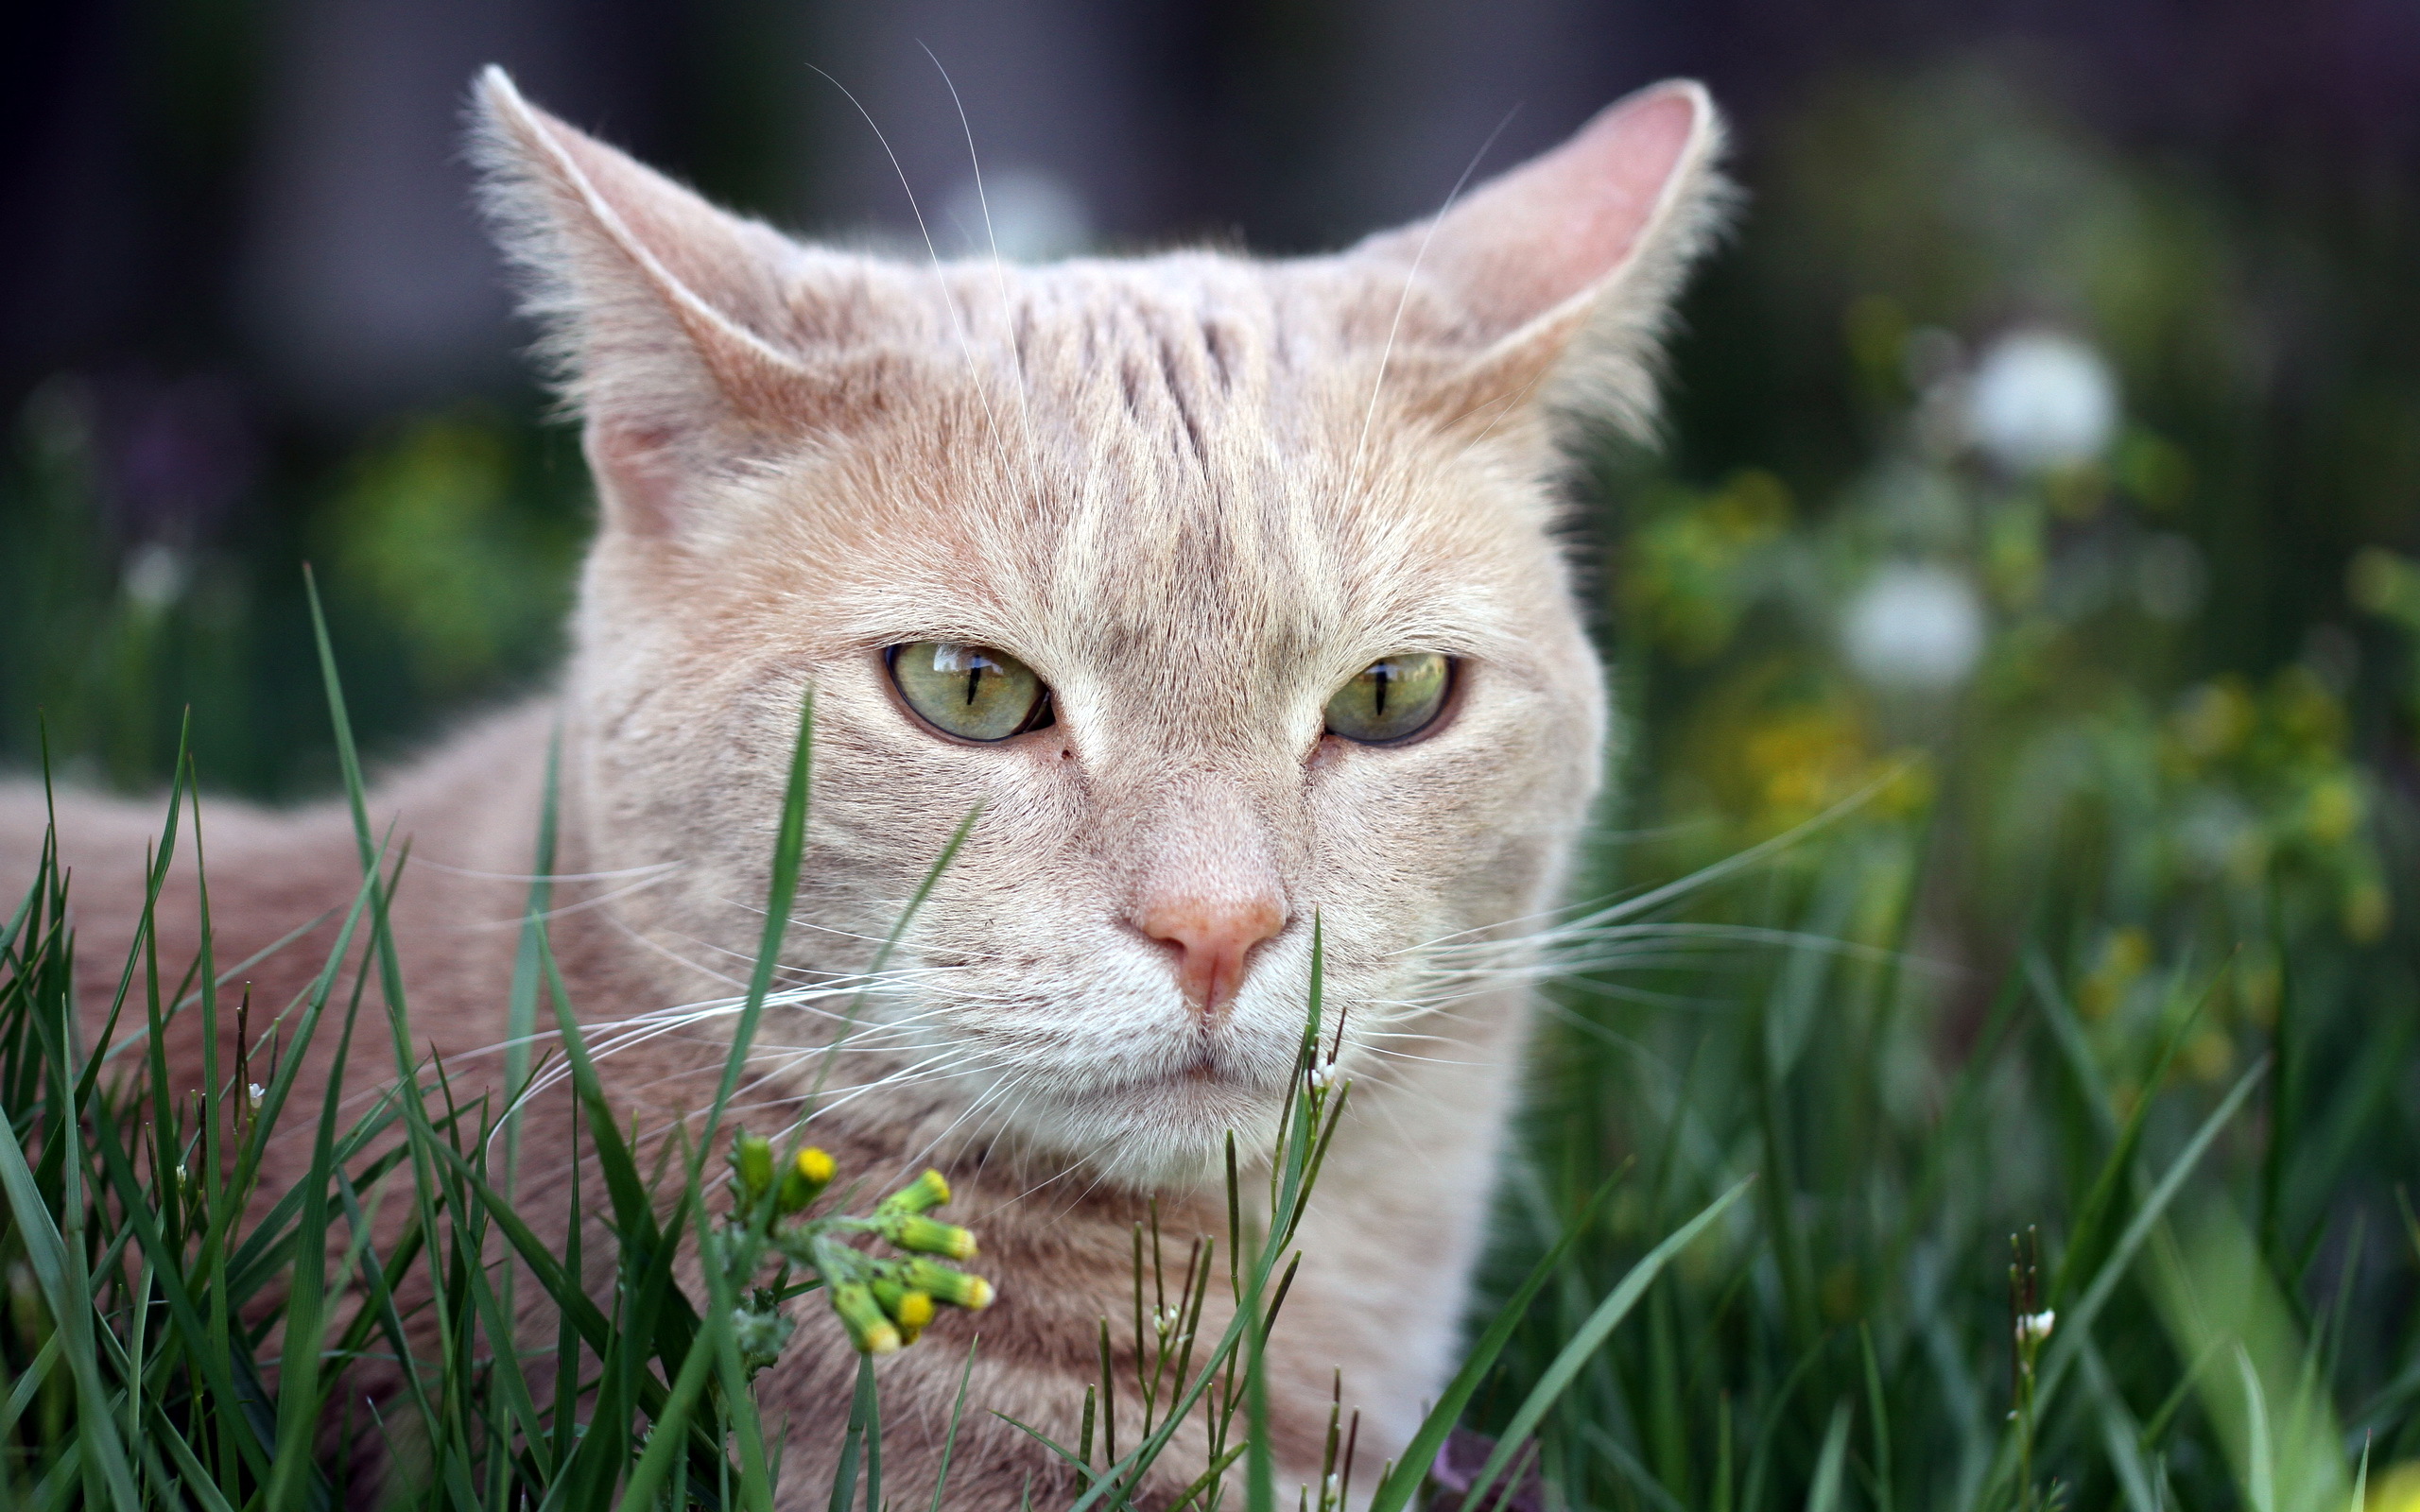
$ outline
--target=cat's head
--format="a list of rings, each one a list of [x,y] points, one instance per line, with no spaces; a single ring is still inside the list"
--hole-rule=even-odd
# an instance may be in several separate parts
[[[1165,1178],[1267,1123],[1284,1093],[1302,1028],[1316,921],[1347,1070],[1384,1074],[1386,1053],[1510,1054],[1509,1001],[1439,971],[1435,946],[1497,933],[1551,906],[1604,761],[1606,701],[1557,536],[1555,418],[1576,412],[1647,423],[1657,333],[1720,202],[1715,112],[1696,85],[1660,85],[1608,109],[1564,146],[1461,198],[1437,217],[1328,257],[1275,262],[1198,252],[1040,266],[900,262],[803,245],[728,213],[530,107],[493,70],[477,102],[489,199],[584,430],[602,515],[583,582],[570,689],[575,816],[597,866],[670,865],[614,907],[666,954],[744,977],[803,693],[814,689],[811,846],[786,955],[801,986],[864,966],[963,819],[973,828],[918,911],[836,1085],[897,1073],[878,1095],[906,1117],[992,1132],[1132,1178]],[[821,1002],[768,1041],[808,1045]]]

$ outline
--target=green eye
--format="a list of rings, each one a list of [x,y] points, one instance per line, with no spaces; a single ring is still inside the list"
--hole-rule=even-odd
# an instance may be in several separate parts
[[[903,697],[916,713],[945,733],[971,741],[996,742],[1053,723],[1050,691],[1028,665],[994,648],[951,642],[919,642],[891,647],[886,654],[890,674]]]
[[[1326,730],[1344,738],[1371,745],[1404,740],[1431,725],[1442,710],[1452,681],[1452,662],[1442,654],[1406,651],[1376,660],[1344,684],[1332,697],[1325,708]]]

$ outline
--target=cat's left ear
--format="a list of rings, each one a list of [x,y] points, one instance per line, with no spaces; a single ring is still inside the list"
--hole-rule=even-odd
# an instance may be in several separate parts
[[[1717,167],[1725,133],[1704,88],[1681,79],[1651,86],[1605,109],[1564,144],[1461,197],[1434,219],[1372,236],[1348,254],[1377,265],[1381,278],[1408,280],[1432,298],[1405,304],[1400,339],[1429,375],[1430,399],[1455,418],[1533,403],[1606,419],[1637,435],[1649,430],[1654,414],[1656,363],[1673,301],[1691,264],[1718,234],[1733,193]]]
[[[483,171],[483,199],[505,249],[524,275],[525,306],[545,332],[541,351],[585,423],[584,442],[608,525],[648,536],[677,529],[704,483],[817,429],[838,424],[865,396],[867,338],[862,261],[800,246],[762,224],[720,210],[683,186],[528,104],[500,69],[490,67],[478,80],[474,102],[474,152]]]

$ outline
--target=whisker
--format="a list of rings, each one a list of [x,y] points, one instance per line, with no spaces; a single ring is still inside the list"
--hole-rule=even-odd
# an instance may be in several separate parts
[[[1030,380],[1025,369],[1023,353],[1014,337],[1014,316],[1008,293],[1003,264],[968,114],[953,78],[928,44],[919,42],[944,81],[959,116],[969,153],[970,164],[992,255],[992,265],[1009,352],[1017,378],[1016,394],[1026,447],[1029,486],[1038,500],[1043,493],[1039,472],[1039,452],[1032,429],[1028,398]]]
[[[1517,103],[1490,133],[1459,178],[1437,215],[1429,220],[1406,278],[1391,323],[1365,413],[1364,423],[1357,442],[1351,476],[1353,488],[1357,493],[1367,442],[1404,314],[1423,261],[1439,223],[1448,214],[1487,151],[1519,110]]]
[[[945,309],[966,363],[970,385],[982,412],[995,450],[999,444],[997,424],[977,364],[967,331],[928,227],[902,164],[884,133],[863,103],[834,76],[811,63],[806,66],[840,90],[866,121],[883,147],[900,180],[929,256]]]
[[[673,869],[663,869],[624,886],[593,898],[549,909],[534,915],[526,912],[506,919],[482,920],[445,927],[461,932],[483,932],[524,927],[532,919],[551,920],[590,910],[653,886],[674,874]]]
[[[464,877],[519,883],[547,882],[552,883],[612,880],[679,868],[687,865],[685,861],[663,861],[627,868],[583,872],[559,872],[541,874],[499,872],[458,867],[416,854],[411,863],[416,868],[430,868]]]

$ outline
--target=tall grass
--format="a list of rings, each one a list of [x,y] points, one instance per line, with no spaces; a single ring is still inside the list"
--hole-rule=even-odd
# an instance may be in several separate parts
[[[2369,1475],[2420,1451],[2411,1294],[2420,1231],[2399,1189],[2393,1076],[2312,1054],[2343,1026],[2298,1001],[2259,1053],[2213,1082],[2176,1074],[2228,961],[2177,969],[2160,988],[2162,1030],[2140,1066],[2105,1067],[2087,1046],[2051,949],[2027,951],[1985,1002],[1956,1056],[1927,1042],[1905,908],[1863,949],[1841,911],[1875,871],[1858,843],[1820,844],[1735,888],[1741,912],[1803,926],[1777,947],[1726,953],[1729,975],[1688,958],[1581,972],[1555,987],[1546,1078],[1508,1200],[1501,1292],[1465,1366],[1366,1505],[1409,1507],[1464,1417],[1499,1434],[1458,1477],[1461,1506],[1488,1505],[1524,1471],[1564,1505],[1664,1508],[2344,1508]],[[206,926],[198,960],[164,970],[148,914],[91,1044],[77,994],[67,882],[51,852],[0,937],[0,1258],[8,1281],[0,1495],[23,1507],[319,1507],[345,1502],[362,1434],[385,1445],[391,1504],[456,1507],[772,1506],[781,1455],[752,1405],[745,1293],[786,1215],[760,1180],[717,1219],[707,1137],[652,1185],[621,1135],[552,965],[536,891],[511,1014],[524,1024],[550,999],[585,1116],[581,1155],[603,1174],[613,1287],[594,1301],[578,1285],[597,1257],[550,1252],[512,1209],[510,1112],[457,1097],[437,1067],[415,1058],[385,903],[404,862],[363,828],[364,878],[312,988],[255,1035],[259,1058],[180,1095],[160,1045],[172,1013],[198,1013],[209,1045],[227,1005]],[[1187,1418],[1207,1407],[1219,1427],[1190,1504],[1277,1505],[1277,1476],[1259,1435],[1259,1345],[1281,1320],[1293,1236],[1350,1090],[1325,1078],[1315,971],[1294,1099],[1273,1155],[1267,1231],[1230,1220],[1234,1326],[1196,1344],[1218,1246],[1196,1244],[1179,1278],[1137,1230],[1134,1382],[1103,1368],[1078,1444],[1040,1443],[1079,1473],[1074,1509],[1126,1506]],[[852,1403],[789,1430],[845,1441],[832,1504],[882,1506],[878,1372],[869,1357]],[[384,1015],[397,1079],[357,1117],[298,1081],[307,1044],[332,1034],[338,1066],[370,1045]],[[313,1139],[309,1176],[269,1204],[256,1191],[263,1142],[297,1124]],[[168,796],[151,892],[200,825],[189,775]],[[558,1327],[550,1348],[513,1329],[515,1283],[541,1288]],[[795,884],[805,789],[794,779],[774,886]],[[1121,1448],[1108,1433],[1121,1393],[1150,1402],[1140,1441]],[[687,1296],[674,1273],[684,1245],[706,1256],[707,1295]],[[381,1405],[339,1390],[366,1369],[387,1372]],[[806,1264],[772,1293],[787,1303],[823,1280]],[[1625,999],[1646,988],[1700,994],[1685,1003]],[[1319,1505],[1363,1501],[1333,1484]]]
[[[515,1215],[493,1102],[459,1100],[437,1065],[418,1058],[386,904],[404,861],[372,834],[334,675],[329,686],[363,853],[363,881],[313,987],[251,1030],[265,1082],[216,1054],[227,1005],[211,946],[205,869],[199,956],[179,978],[162,975],[152,912],[176,848],[199,840],[188,762],[169,799],[138,937],[95,1041],[76,989],[68,885],[51,848],[0,943],[0,1075],[7,1077],[0,1177],[8,1200],[0,1240],[12,1303],[0,1341],[10,1393],[0,1428],[0,1493],[19,1506],[320,1507],[354,1498],[352,1444],[368,1435],[395,1469],[389,1503],[459,1507],[597,1507],[627,1479],[673,1472],[680,1504],[769,1504],[761,1435],[744,1387],[734,1388],[728,1308],[700,1314],[673,1274],[704,1190],[693,1165],[676,1194],[652,1190],[588,1074],[582,1077],[585,1146],[614,1200],[602,1222],[615,1281],[601,1307],[579,1289],[588,1268],[575,1191],[567,1253],[554,1254]],[[543,983],[552,991],[575,1067],[589,1070],[544,944],[540,896],[510,1012],[526,1024]],[[267,1141],[298,1125],[313,1141],[307,1174],[272,1202],[256,1190]],[[551,1349],[534,1350],[513,1325],[515,1267],[495,1263],[508,1248],[552,1304],[559,1325]],[[396,1077],[362,1114],[346,1116],[344,1067],[375,1045],[383,1016]],[[176,1013],[197,1013],[210,1059],[197,1094],[172,1080],[162,1032]],[[315,1093],[299,1080],[307,1048],[333,1036],[332,1072]],[[725,1366],[702,1393],[693,1387],[698,1361]],[[347,1387],[377,1380],[383,1403]]]
[[[1927,876],[1915,858],[1942,848],[1919,828],[1855,821],[1692,905],[1699,932],[1648,940],[1618,968],[1580,971],[1554,986],[1523,1163],[1505,1202],[1501,1263],[1514,1264],[1553,1242],[1561,1214],[1617,1158],[1637,1165],[1520,1330],[1501,1366],[1507,1385],[1539,1378],[1623,1263],[1743,1173],[1760,1177],[1756,1194],[1651,1288],[1641,1320],[1590,1357],[1544,1426],[1545,1476],[1571,1505],[1720,1512],[1774,1509],[2258,1508],[2262,1512],[2334,1512],[2364,1471],[2420,1453],[2420,1241],[2407,1185],[2417,1175],[2408,963],[2289,939],[2254,940],[2144,973],[2141,1032],[2108,1034],[2104,978],[2100,919],[2048,909],[1997,974],[1928,961],[1946,942],[1924,928]],[[2264,946],[2292,962],[2274,1021],[2212,1029],[2242,960]],[[1480,1422],[1528,1426],[1482,1393]]]
[[[959,1254],[962,1232],[922,1216],[948,1194],[932,1174],[862,1215],[809,1210],[832,1177],[827,1158],[773,1160],[769,1142],[737,1134],[728,1213],[710,1212],[725,1189],[708,1162],[770,987],[804,857],[812,705],[804,710],[773,857],[767,928],[721,1079],[697,1140],[646,1175],[590,1056],[545,932],[555,819],[550,774],[508,1021],[525,1043],[546,1001],[579,1104],[575,1160],[593,1161],[608,1197],[604,1258],[585,1254],[578,1176],[561,1255],[515,1211],[519,1104],[542,1069],[516,1054],[502,1098],[459,1096],[440,1064],[414,1050],[407,988],[387,910],[407,860],[373,833],[331,646],[318,623],[321,663],[363,876],[312,986],[253,1031],[249,1000],[235,1005],[239,1058],[222,1064],[226,977],[215,956],[204,868],[198,956],[163,975],[156,911],[179,847],[201,844],[192,761],[181,749],[134,942],[91,1040],[55,833],[0,942],[0,1256],[10,1297],[0,1329],[0,1496],[25,1508],[322,1508],[359,1501],[434,1508],[771,1508],[781,1462],[749,1386],[789,1336],[784,1309],[812,1291],[827,1295],[864,1355],[846,1417],[787,1427],[841,1438],[830,1505],[883,1508],[877,1355],[912,1341],[935,1297],[982,1306],[989,1289],[928,1260],[880,1260],[850,1241],[877,1236],[906,1249]],[[1208,1460],[1172,1505],[1274,1507],[1279,1482],[1266,1430],[1261,1355],[1302,1256],[1290,1248],[1350,1093],[1324,1049],[1317,932],[1295,1084],[1270,1155],[1265,1228],[1245,1222],[1239,1157],[1230,1139],[1225,1275],[1236,1314],[1217,1340],[1199,1336],[1219,1246],[1197,1240],[1170,1304],[1161,1234],[1150,1232],[1150,1319],[1143,1228],[1135,1230],[1134,1384],[1120,1384],[1103,1318],[1101,1369],[1073,1447],[1027,1430],[1080,1485],[1069,1512],[1131,1507],[1197,1408],[1211,1426]],[[1531,1298],[1563,1271],[1579,1228],[1532,1270],[1397,1463],[1364,1499],[1352,1496],[1353,1426],[1340,1399],[1311,1505],[1405,1509]],[[1634,1266],[1523,1400],[1512,1439],[1523,1441],[1667,1264],[1742,1194],[1744,1182],[1720,1196]],[[347,1115],[347,1067],[373,1042],[382,1017],[394,1074],[363,1113]],[[311,1137],[308,1170],[271,1202],[259,1189],[267,1142],[300,1127]],[[190,1012],[207,1057],[199,1089],[181,1086],[164,1049],[170,1020]],[[1142,1399],[1140,1436],[1121,1453],[1113,1433],[1123,1390]],[[539,1290],[555,1337],[533,1343],[514,1293]],[[302,1073],[314,1043],[333,1033],[336,1046],[315,1097]],[[581,1284],[602,1260],[614,1278],[602,1306]],[[704,1296],[681,1284],[680,1259],[693,1246]],[[1480,1493],[1506,1469],[1510,1445],[1484,1467]],[[926,893],[967,830],[962,826],[916,895]]]

